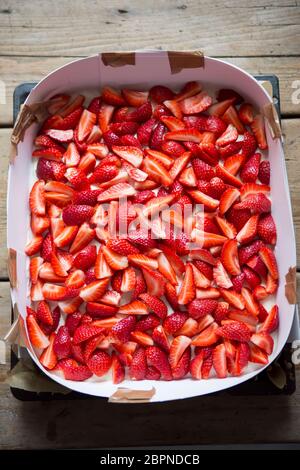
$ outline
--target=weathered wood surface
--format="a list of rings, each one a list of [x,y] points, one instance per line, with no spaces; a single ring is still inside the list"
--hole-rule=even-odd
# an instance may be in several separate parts
[[[298,0],[261,0],[239,1],[233,0],[212,2],[208,0],[151,0],[123,2],[112,0],[108,2],[104,0],[72,2],[65,0],[48,2],[41,0],[24,1],[18,0],[2,1],[0,12],[0,55],[55,56],[69,55],[84,56],[104,50],[130,50],[138,48],[158,48],[175,50],[202,49],[209,55],[230,56],[266,56],[299,55],[300,25],[300,5]]]
[[[5,83],[5,98],[6,102],[2,105],[0,99],[0,125],[12,125],[13,96],[13,92],[17,85],[21,83],[38,81],[52,71],[61,66],[76,59],[76,57],[6,57],[0,56],[0,79]],[[300,89],[300,80],[299,76],[300,64],[300,57],[287,57],[277,58],[271,57],[263,58],[259,57],[243,58],[226,57],[223,59],[240,67],[254,75],[263,74],[273,74],[277,75],[280,81],[281,104],[282,116],[300,115],[300,93],[297,94],[297,89]]]

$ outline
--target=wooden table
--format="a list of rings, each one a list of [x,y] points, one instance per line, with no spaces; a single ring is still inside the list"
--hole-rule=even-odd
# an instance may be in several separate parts
[[[37,81],[54,69],[76,58],[97,53],[103,50],[165,49],[182,50],[201,49],[208,55],[222,58],[254,74],[276,74],[280,80],[283,131],[285,138],[285,150],[297,238],[300,238],[300,170],[299,163],[300,141],[300,93],[293,103],[292,96],[295,87],[300,88],[300,0],[232,0],[211,2],[207,0],[151,0],[123,2],[112,0],[76,1],[62,0],[49,2],[45,0],[2,0],[0,10],[0,78],[6,85],[6,102],[0,97],[0,280],[0,337],[6,331],[10,320],[9,286],[7,282],[5,236],[6,187],[9,137],[12,124],[12,92],[19,83],[26,81]],[[73,448],[115,446],[142,446],[157,445],[295,442],[300,442],[300,371],[298,371],[298,391],[290,397],[230,397],[210,396],[156,405],[110,405],[104,400],[41,402],[21,402],[12,397],[8,386],[0,383],[0,448]],[[0,366],[0,382],[4,380],[9,365]]]

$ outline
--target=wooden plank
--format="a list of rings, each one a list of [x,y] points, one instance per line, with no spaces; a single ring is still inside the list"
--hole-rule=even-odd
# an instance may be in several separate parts
[[[275,2],[271,0],[257,0],[242,2],[235,0],[228,2],[212,2],[208,0],[196,0],[176,1],[168,0],[146,1],[133,0],[124,6],[117,0],[113,0],[108,3],[104,0],[91,1],[85,0],[71,3],[67,0],[56,2],[44,2],[36,0],[24,3],[17,0],[10,0],[5,8],[0,9],[0,55],[52,56],[69,55],[83,56],[96,53],[100,50],[133,50],[137,48],[192,49],[203,49],[208,55],[237,56],[253,56],[298,55],[300,35],[300,6],[293,0]]]
[[[77,58],[75,57],[0,57],[1,80],[4,82],[6,88],[5,101],[2,105],[0,99],[0,124],[5,125],[12,125],[13,93],[15,87],[24,82],[33,82],[38,81],[52,71]],[[238,58],[228,57],[224,59],[242,68],[254,75],[271,73],[277,75],[280,81],[281,103],[282,114],[287,116],[300,114],[300,99],[292,101],[292,93],[296,91],[291,86],[299,79],[300,57],[264,58]],[[298,82],[298,89],[300,87]]]
[[[292,201],[294,221],[296,234],[296,240],[300,241],[300,169],[298,161],[298,157],[300,150],[300,137],[299,133],[300,123],[300,119],[288,119],[282,121],[283,131],[285,138],[285,152],[289,183]],[[2,129],[0,132],[0,277],[6,277],[6,245],[5,241],[6,235],[6,189],[8,153],[8,147],[9,137],[11,129]],[[300,243],[298,243],[297,250],[297,257],[300,261]]]
[[[75,401],[64,400],[60,401],[47,402],[21,402],[12,398],[9,387],[2,383],[9,365],[0,366],[0,449],[81,448],[94,448],[159,445],[163,446],[182,445],[252,443],[277,443],[300,442],[300,386],[292,396],[228,396],[226,393],[158,404],[144,405],[118,405],[108,404],[106,399]],[[0,286],[1,330],[8,325],[3,319],[10,319],[10,304],[8,296],[8,283],[1,282]],[[298,386],[300,382],[300,367],[296,372]],[[298,274],[298,294],[300,283]],[[241,426],[245,421],[247,426]],[[77,433],[80,425],[81,432]]]

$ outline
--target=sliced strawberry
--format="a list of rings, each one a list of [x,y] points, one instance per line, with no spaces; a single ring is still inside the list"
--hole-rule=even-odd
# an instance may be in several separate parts
[[[243,227],[238,233],[236,237],[237,241],[240,243],[247,243],[251,241],[255,236],[257,233],[257,228],[259,217],[259,215],[253,215],[253,216],[249,218],[249,219]]]
[[[54,333],[52,333],[49,339],[49,346],[44,350],[39,359],[41,364],[46,368],[46,369],[51,370],[56,366],[57,362],[57,357],[55,353],[53,348],[55,340],[56,337]]]
[[[130,337],[131,332],[134,330],[136,323],[136,319],[134,315],[127,315],[126,317],[120,320],[112,327],[111,332],[115,338],[116,337],[119,340],[124,343],[128,341]]]
[[[167,100],[163,103],[166,108],[170,110],[173,115],[178,119],[182,119],[182,112],[180,104],[175,100]]]
[[[144,349],[142,348],[138,348],[134,353],[132,359],[132,361],[129,368],[129,375],[132,381],[133,380],[144,380],[145,378],[147,367],[146,354]]]
[[[221,258],[223,264],[228,273],[232,275],[237,275],[241,272],[239,263],[238,254],[238,246],[236,240],[227,240],[222,247]]]
[[[197,143],[201,142],[201,133],[195,129],[188,129],[190,130],[182,129],[181,129],[165,133],[165,137],[167,140],[184,141],[188,141]]]
[[[191,343],[191,339],[186,336],[182,335],[180,335],[173,339],[173,340],[170,347],[169,360],[170,364],[172,368],[176,367],[184,352],[190,345]]]
[[[186,150],[184,146],[178,141],[172,140],[164,140],[161,144],[161,150],[169,155],[174,158],[174,157],[178,157],[182,155]]]
[[[112,186],[108,189],[102,192],[98,197],[98,202],[106,202],[117,199],[127,196],[133,196],[136,192],[134,188],[130,185],[126,183],[119,183]]]
[[[154,341],[151,336],[141,331],[133,331],[131,334],[131,339],[140,345],[144,347],[151,346],[154,344]]]
[[[206,207],[205,208],[212,211],[216,209],[219,205],[219,201],[205,194],[198,190],[187,190],[188,193],[196,203],[202,204]]]
[[[262,185],[254,183],[246,183],[241,187],[240,191],[241,195],[241,199],[242,201],[250,195],[256,195],[262,193],[266,195],[268,195],[270,191],[270,186],[266,185]]]
[[[232,105],[227,108],[226,112],[222,115],[222,118],[227,124],[232,125],[236,128],[239,134],[243,134],[245,130],[243,124],[240,119],[235,107]]]
[[[161,374],[162,379],[165,380],[172,380],[172,374],[171,369],[166,353],[156,346],[151,346],[146,349],[146,357],[148,366],[151,366],[158,370]]]
[[[158,161],[149,157],[145,157],[143,162],[143,166],[142,169],[148,174],[151,179],[165,186],[168,186],[172,184],[173,179],[166,168]]]
[[[268,148],[265,131],[264,116],[261,114],[257,114],[254,118],[252,123],[251,124],[251,129],[253,133],[254,134],[259,147],[262,151]]]
[[[226,339],[242,342],[249,342],[251,336],[251,332],[250,330],[245,323],[237,321],[233,321],[231,322],[226,324],[216,330],[217,335],[218,335]]]
[[[241,178],[243,182],[253,183],[256,181],[258,176],[260,163],[261,155],[260,153],[254,153],[244,165],[240,173]]]
[[[124,98],[128,105],[136,107],[140,106],[146,102],[148,98],[148,92],[144,91],[138,91],[124,88],[123,90],[122,88],[122,94]]]
[[[274,341],[272,337],[268,333],[263,331],[263,332],[253,334],[251,337],[251,342],[253,343],[261,349],[265,351],[268,355],[272,354],[274,345]]]
[[[221,147],[223,147],[231,143],[236,141],[238,137],[238,132],[236,128],[231,124],[229,124],[227,128],[221,136],[217,139],[216,144],[217,145]]]
[[[253,134],[247,131],[244,134],[244,138],[241,144],[242,153],[248,158],[248,157],[252,156],[255,152],[257,147],[257,143],[255,138]]]
[[[244,299],[241,294],[240,294],[236,292],[232,289],[228,290],[224,289],[220,289],[220,292],[223,298],[231,305],[240,310],[243,310],[245,307],[245,303]]]
[[[184,99],[179,102],[181,109],[184,114],[191,114],[200,113],[208,109],[212,104],[212,98],[205,92],[201,92],[197,94]]]
[[[46,212],[45,203],[44,191],[45,189],[45,183],[43,180],[39,180],[34,183],[29,196],[29,204],[31,212],[36,215],[44,216]]]
[[[164,293],[165,288],[165,284],[166,282],[164,278],[159,272],[155,271],[152,270],[146,267],[142,267],[142,271],[144,276],[147,287],[147,290],[150,295],[153,295],[159,297],[163,295]]]
[[[252,121],[253,123],[254,115],[254,110],[252,105],[248,103],[244,103],[240,106],[239,111],[239,117],[243,124],[247,125],[251,125]]]
[[[221,261],[218,261],[216,265],[213,269],[213,274],[214,280],[217,286],[220,287],[225,288],[229,288],[233,286],[233,285]]]
[[[265,352],[255,345],[251,343],[249,343],[250,347],[250,352],[249,361],[254,363],[265,364],[263,365],[268,364],[268,356]]]
[[[107,373],[111,367],[112,362],[110,357],[109,354],[104,351],[98,351],[91,355],[87,362],[87,365],[91,372],[99,377],[101,377]]]
[[[101,105],[98,117],[98,120],[100,128],[103,133],[107,131],[108,129],[109,124],[112,118],[114,111],[114,107],[111,105],[103,103]]]
[[[181,101],[185,99],[193,96],[200,92],[202,88],[201,84],[195,81],[191,81],[186,83],[180,91],[175,97],[176,102],[177,101]]]
[[[198,320],[198,319],[207,315],[213,314],[216,309],[218,304],[217,301],[210,299],[206,299],[202,300],[198,299],[194,299],[188,306],[188,311],[190,316],[195,319]]]
[[[217,342],[218,338],[216,331],[218,329],[218,325],[216,323],[212,323],[211,325],[206,328],[198,335],[193,339],[192,343],[193,344],[191,345],[204,347],[213,345]]]
[[[223,165],[218,164],[216,167],[216,175],[220,178],[225,182],[235,187],[239,188],[242,186],[242,182],[235,176],[228,171]]]
[[[262,184],[267,185],[271,184],[270,183],[270,162],[266,160],[262,161],[261,162],[259,168],[258,178]]]
[[[80,290],[80,297],[86,302],[91,302],[99,300],[102,296],[107,288],[109,281],[108,279],[101,279],[103,280],[99,280],[92,282]]]
[[[225,378],[227,375],[226,351],[224,344],[219,344],[221,345],[216,346],[213,351],[213,366],[216,372],[218,378]]]
[[[130,314],[131,315],[146,315],[150,312],[148,308],[144,302],[137,300],[135,300],[131,302],[120,307],[119,308],[118,313],[126,315]]]
[[[164,86],[160,85],[155,85],[157,86],[154,86],[150,89],[149,94],[150,98],[155,102],[160,104],[167,100],[172,100],[174,96],[174,93],[168,88]]]
[[[271,214],[267,214],[262,216],[261,216],[258,223],[258,235],[265,243],[275,245],[276,243],[277,237],[276,226],[273,218]]]
[[[32,346],[39,348],[44,349],[48,347],[50,343],[48,338],[43,332],[37,322],[34,316],[35,315],[30,314],[26,316],[26,321],[28,333]]]
[[[167,308],[163,301],[159,299],[154,296],[147,293],[144,293],[139,296],[142,300],[148,307],[148,308],[160,318],[164,319],[166,317],[167,313]]]
[[[102,100],[111,105],[116,106],[121,106],[125,105],[125,101],[121,94],[116,90],[111,87],[105,86],[102,90],[101,96]]]
[[[277,280],[279,277],[277,262],[274,253],[269,247],[265,246],[263,246],[259,251],[259,255],[266,266],[269,272],[273,279]]]
[[[195,295],[195,287],[193,273],[192,265],[187,263],[184,278],[182,282],[178,296],[178,302],[180,305],[184,305],[190,302],[194,299]]]

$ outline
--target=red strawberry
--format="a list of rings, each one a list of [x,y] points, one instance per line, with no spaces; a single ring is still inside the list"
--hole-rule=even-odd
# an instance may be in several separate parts
[[[251,342],[253,343],[261,349],[265,351],[268,355],[272,354],[274,345],[274,341],[270,334],[264,331],[261,331],[263,332],[253,334],[251,337]]]
[[[150,98],[155,102],[160,104],[167,100],[172,100],[174,96],[174,93],[168,88],[164,86],[160,85],[155,85],[157,86],[154,86],[150,89],[149,94]]]
[[[134,188],[130,185],[126,183],[119,183],[115,184],[102,192],[98,197],[98,202],[106,202],[124,197],[131,196],[135,195],[136,192]]]
[[[261,114],[257,114],[253,120],[251,124],[251,129],[253,133],[255,136],[257,142],[260,149],[263,150],[268,148],[265,131],[264,116]]]
[[[147,368],[146,354],[144,349],[142,348],[138,348],[134,353],[132,359],[132,361],[129,368],[129,375],[132,381],[133,380],[141,380],[145,379],[146,372]]]
[[[74,266],[81,270],[85,271],[90,267],[95,264],[96,259],[97,255],[97,249],[95,245],[89,245],[82,250],[75,256],[74,261]]]
[[[222,118],[227,124],[232,125],[236,128],[239,134],[243,134],[245,130],[243,125],[240,119],[235,107],[233,105],[229,106],[222,116]]]
[[[61,326],[58,330],[54,342],[53,349],[58,359],[64,359],[70,357],[71,353],[71,339],[69,331],[67,327],[65,326]]]
[[[216,346],[213,351],[213,365],[216,372],[218,378],[225,378],[227,375],[226,353],[226,350],[224,344],[219,344],[221,345]]]
[[[60,371],[64,374],[63,375],[66,380],[83,381],[91,377],[92,373],[86,365],[80,365],[76,360],[69,358],[67,359],[63,359],[59,361],[55,369]]]
[[[195,174],[198,179],[203,179],[201,180],[209,181],[215,176],[215,172],[214,168],[201,160],[197,158],[193,158],[195,159],[192,159],[192,164]]]
[[[223,298],[231,305],[240,310],[243,310],[245,306],[245,302],[242,296],[242,295],[231,289],[220,289],[220,292]]]
[[[110,130],[105,131],[102,136],[105,143],[110,149],[113,145],[120,146],[122,143],[120,138],[116,133],[109,129]]]
[[[187,264],[186,266],[186,270],[178,296],[178,302],[180,305],[184,305],[189,303],[190,302],[194,299],[196,293],[195,288],[193,273],[193,270],[191,264]]]
[[[226,129],[217,140],[216,143],[219,147],[223,147],[231,143],[236,141],[238,137],[238,132],[236,128],[231,124],[230,123]]]
[[[213,278],[213,270],[211,266],[207,263],[205,261],[199,260],[195,260],[194,263],[198,270],[202,272],[201,273],[205,274],[203,275],[210,280],[214,279]]]
[[[126,114],[126,120],[129,121],[140,122],[144,122],[150,119],[152,115],[152,106],[150,102],[151,101],[146,101],[145,103],[138,107],[134,110]]]
[[[189,348],[184,351],[176,366],[172,367],[172,371],[173,379],[177,380],[181,379],[186,376],[190,369],[190,367],[191,349]]]
[[[167,308],[163,301],[154,296],[147,293],[144,293],[139,296],[146,304],[150,309],[152,311],[160,318],[164,319],[166,317],[167,313]]]
[[[105,86],[102,90],[101,96],[102,100],[111,105],[116,106],[123,106],[125,103],[125,101],[121,94],[116,90],[111,87]]]
[[[226,302],[218,302],[217,308],[215,310],[213,315],[216,322],[220,324],[226,318],[228,314],[229,308],[229,304]],[[233,283],[233,279],[232,277],[232,281]]]
[[[236,209],[233,205],[228,211],[226,215],[229,222],[233,224],[238,231],[242,229],[242,228],[249,219],[251,216],[251,211],[248,209]]]
[[[99,114],[101,102],[101,97],[99,96],[95,97],[94,97],[89,104],[88,108],[88,112],[89,111],[97,115]]]
[[[165,127],[162,123],[158,123],[153,132],[150,141],[150,147],[153,149],[157,150],[161,150],[162,145],[166,128]]]
[[[262,247],[264,243],[260,240],[255,240],[257,241],[254,241],[250,244],[239,248],[239,258],[240,264],[244,264],[248,262],[253,255],[257,254]]]
[[[271,333],[277,329],[279,325],[279,314],[278,307],[279,306],[275,305],[271,308],[271,310],[267,317],[264,321],[262,325],[259,327],[258,332],[262,332]]]
[[[225,158],[224,159],[230,156],[237,154],[241,149],[242,145],[242,141],[235,141],[237,142],[233,142],[225,146],[218,149],[219,152],[221,156],[221,158]]]
[[[259,250],[259,254],[262,260],[266,266],[269,272],[273,279],[277,280],[279,276],[278,271],[277,262],[275,256],[273,252],[269,247],[265,246],[264,246]]]
[[[104,351],[97,351],[88,359],[87,364],[88,367],[91,371],[93,373],[99,377],[101,377],[107,373],[111,367],[112,361],[110,356]]]
[[[68,329],[70,335],[73,336],[82,319],[83,315],[82,313],[78,312],[74,312],[73,314],[67,315],[65,325]]]
[[[159,347],[155,346],[151,346],[146,349],[146,357],[148,366],[151,366],[158,370],[161,374],[163,380],[172,380],[172,374],[171,369],[166,353],[162,351]]]
[[[270,183],[270,162],[266,160],[262,161],[261,162],[259,168],[258,178],[262,184],[269,185]]]
[[[223,88],[225,89],[220,89],[218,92],[217,99],[220,103],[221,100],[221,102],[225,100],[232,100],[235,104],[239,104],[243,102],[244,100],[242,96],[237,92],[234,90],[230,89],[227,89]]]
[[[154,329],[155,328],[160,324],[159,320],[156,315],[150,314],[148,315],[137,322],[135,326],[135,331],[140,331],[142,332]]]
[[[213,314],[213,313],[216,309],[218,305],[218,302],[214,300],[210,299],[195,299],[188,305],[188,309],[189,315],[193,318],[197,320],[202,317],[209,314]]]
[[[103,328],[96,326],[88,324],[81,324],[75,331],[73,338],[73,343],[76,344],[82,343],[82,342],[99,335],[105,331]]]
[[[64,178],[65,169],[66,169],[64,164],[63,163],[45,159],[43,158],[39,158],[37,166],[37,175],[39,179],[47,180],[51,180],[62,181]]]
[[[248,125],[249,125],[253,122],[254,116],[254,110],[252,105],[248,103],[244,103],[240,106],[239,113],[239,117],[243,124]]]
[[[119,170],[116,165],[112,164],[106,164],[104,165],[98,165],[95,169],[94,171],[88,179],[89,183],[93,184],[96,183],[104,183],[111,180],[117,176],[119,172]]]
[[[57,362],[57,357],[53,349],[53,347],[55,339],[55,335],[53,332],[50,337],[50,343],[48,347],[44,350],[39,359],[41,363],[46,369],[50,370],[54,368],[56,366]]]
[[[245,276],[245,279],[251,288],[251,289],[255,289],[258,285],[260,285],[261,280],[260,278],[255,271],[250,268],[249,269],[246,265],[243,269],[243,272]]]
[[[182,112],[185,114],[190,114],[199,113],[204,111],[211,106],[212,102],[212,98],[205,92],[201,92],[199,93],[194,95],[186,98],[179,102]]]
[[[257,233],[257,227],[258,223],[259,215],[252,215],[243,227],[238,233],[236,237],[236,239],[239,243],[244,244],[242,243],[247,243],[253,240]]]
[[[222,247],[221,258],[223,264],[228,273],[232,275],[236,275],[240,274],[240,267],[238,257],[238,246],[236,240],[227,240]]]
[[[53,318],[52,313],[49,306],[47,302],[43,301],[42,301],[38,303],[36,314],[38,321],[46,325],[52,326],[53,324]]]
[[[240,173],[241,178],[243,182],[254,182],[256,181],[258,176],[260,163],[261,155],[260,153],[254,153],[244,165]]]
[[[251,336],[251,332],[250,330],[245,323],[236,321],[230,321],[230,323],[227,323],[221,327],[219,327],[216,331],[217,334],[222,337],[227,339],[232,340],[243,342],[247,342],[249,341]]]
[[[137,137],[141,145],[149,145],[150,139],[153,131],[157,122],[156,120],[152,118],[143,123],[138,129],[137,132]]]
[[[124,367],[119,360],[116,354],[114,352],[112,355],[112,367],[111,365],[112,373],[112,380],[114,384],[118,384],[122,382],[124,380],[125,376],[125,372]]]
[[[120,320],[112,327],[111,332],[115,338],[116,337],[119,340],[124,343],[128,341],[130,337],[130,333],[135,329],[136,321],[135,316],[133,315],[129,315],[124,318]]]
[[[85,174],[81,169],[72,167],[74,168],[68,168],[65,174],[65,176],[72,186],[77,190],[81,190],[88,189],[89,185],[89,182]]]
[[[94,212],[94,210],[91,206],[85,205],[70,205],[64,209],[63,212],[63,219],[66,225],[80,225],[85,222],[89,220],[92,216]]]
[[[110,130],[114,133],[119,136],[130,134],[134,134],[137,132],[138,128],[138,124],[134,122],[128,122],[124,121],[126,122],[116,123],[112,123],[110,126]]]
[[[34,315],[30,314],[26,316],[26,320],[27,328],[31,343],[34,347],[41,348],[43,349],[49,346],[50,343],[47,336],[45,335],[40,327],[37,322]]]
[[[250,350],[249,361],[251,362],[263,364],[268,364],[268,356],[265,352],[255,345],[251,343],[249,343],[250,345]]]
[[[97,200],[98,196],[101,192],[101,190],[91,190],[90,189],[86,190],[80,191],[76,193],[73,202],[77,205],[85,205],[94,206],[97,204]]]
[[[139,253],[139,250],[130,243],[127,239],[120,238],[118,239],[110,239],[107,244],[107,247],[119,254],[125,256]]]
[[[261,216],[258,223],[258,235],[265,243],[275,245],[277,237],[276,226],[274,222],[273,218],[271,214],[267,214]]]
[[[255,138],[253,134],[247,131],[244,134],[244,139],[243,139],[241,148],[242,152],[247,158],[254,154],[257,147],[257,143]]]
[[[133,198],[133,203],[136,204],[144,204],[153,198],[156,195],[150,190],[144,190],[136,193],[136,194]]]

